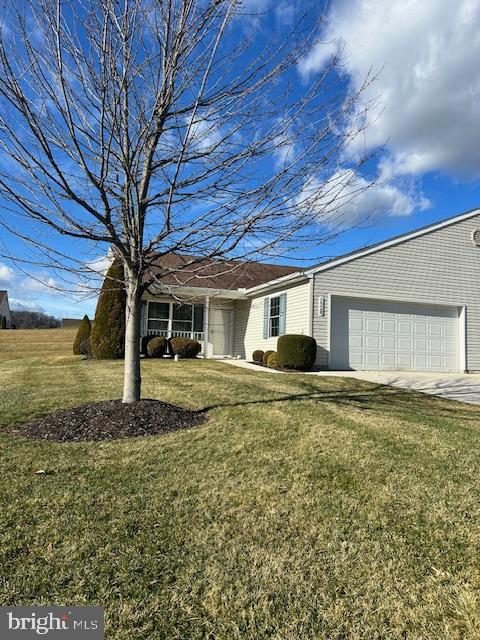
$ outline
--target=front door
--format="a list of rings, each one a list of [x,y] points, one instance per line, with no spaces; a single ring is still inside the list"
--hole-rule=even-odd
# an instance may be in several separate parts
[[[231,354],[232,310],[228,309],[217,308],[210,306],[210,312],[209,325],[210,341],[212,344],[212,356],[223,356]]]

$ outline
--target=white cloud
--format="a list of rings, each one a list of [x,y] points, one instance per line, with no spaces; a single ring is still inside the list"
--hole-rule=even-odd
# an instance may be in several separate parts
[[[275,5],[275,16],[278,24],[282,26],[289,26],[293,23],[297,8],[297,7],[293,1],[287,1],[285,0]]]
[[[480,176],[480,12],[480,0],[389,0],[337,0],[332,6],[322,38],[326,44],[317,44],[298,66],[304,77],[322,68],[338,46],[344,47],[344,70],[353,87],[358,88],[371,69],[380,75],[364,96],[365,100],[379,98],[378,106],[371,116],[372,122],[359,143],[370,149],[385,143],[396,175],[420,175],[430,171],[440,171],[455,177],[472,179]]]
[[[222,140],[222,135],[215,122],[209,119],[208,116],[200,116],[198,114],[192,122],[190,118],[186,118],[185,121],[187,126],[191,123],[189,134],[189,139],[190,151],[198,153],[209,152],[213,151]]]
[[[293,133],[287,125],[282,127],[282,123],[280,120],[278,123],[280,131],[275,137],[273,141],[275,162],[277,168],[285,168],[294,163],[297,156],[298,150],[297,146],[294,141],[295,137]]]
[[[96,294],[103,279],[103,274],[111,262],[112,257],[109,252],[104,256],[91,260],[86,263],[87,276],[83,282],[72,278],[72,282],[64,282],[56,278],[49,271],[32,271],[31,276],[15,271],[3,263],[0,263],[0,287],[8,290],[11,309],[21,311],[36,311],[49,313],[57,317],[80,317],[87,313],[93,315],[96,304]]]
[[[40,305],[34,302],[30,301],[22,301],[18,299],[14,298],[9,298],[9,302],[11,310],[16,311],[31,311],[44,312],[44,308]]]
[[[0,263],[0,288],[5,288],[14,281],[15,275],[12,269],[3,263]]]
[[[341,169],[332,175],[328,181],[324,184],[314,177],[307,179],[302,190],[297,198],[297,205],[316,213],[318,221],[329,225],[347,227],[369,222],[374,222],[380,215],[401,216],[408,216],[416,209],[424,209],[430,207],[430,202],[420,194],[412,187],[405,189],[403,185],[398,186],[393,182],[378,180],[371,183],[351,169]]]
[[[16,289],[26,293],[30,293],[47,292],[51,295],[58,295],[64,293],[65,288],[63,284],[45,272],[38,272],[29,277],[24,277],[17,282],[15,286]]]
[[[98,274],[103,277],[110,266],[113,260],[113,253],[109,250],[106,254],[93,259],[86,262],[86,267],[87,273]]]

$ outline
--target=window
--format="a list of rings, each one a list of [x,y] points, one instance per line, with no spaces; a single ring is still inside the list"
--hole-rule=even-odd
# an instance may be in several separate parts
[[[264,339],[281,336],[285,334],[286,326],[286,293],[281,294],[270,298],[266,297],[264,299],[264,316],[263,335]]]
[[[187,304],[163,302],[149,302],[148,309],[148,330],[153,331],[161,331],[166,333],[171,329],[173,335],[184,335],[188,338],[192,332],[199,333],[203,332],[204,328],[204,306],[200,304]]]
[[[169,303],[158,302],[150,302],[148,306],[149,307],[148,328],[149,330],[164,331],[168,331],[169,313],[170,307]]]
[[[173,306],[173,315],[172,330],[175,332],[192,332],[192,305],[188,305],[184,304],[183,305],[175,304]]]
[[[204,332],[204,306],[195,304],[194,307],[194,315],[193,332]]]
[[[175,332],[180,331],[193,332],[203,332],[204,324],[204,309],[203,305],[197,305],[183,304],[179,305],[175,304],[173,307],[173,317],[172,330]]]
[[[270,299],[269,327],[269,337],[278,337],[280,334],[280,297],[274,297]]]

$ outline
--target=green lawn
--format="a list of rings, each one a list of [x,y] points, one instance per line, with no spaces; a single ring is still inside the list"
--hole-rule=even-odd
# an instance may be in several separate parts
[[[0,604],[98,604],[106,607],[107,638],[116,640],[265,639],[287,640],[406,638],[480,638],[480,408],[347,379],[248,372],[223,363],[200,361],[144,361],[144,396],[208,410],[209,422],[195,429],[158,437],[85,444],[43,443],[5,434],[1,435]],[[43,412],[88,401],[120,397],[122,363],[88,362],[70,355],[73,332],[66,330],[0,332],[0,425],[21,421]]]

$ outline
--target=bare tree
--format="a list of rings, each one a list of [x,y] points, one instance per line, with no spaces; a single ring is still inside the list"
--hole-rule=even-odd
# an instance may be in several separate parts
[[[364,128],[366,107],[359,108],[360,93],[349,93],[338,70],[340,55],[333,56],[320,74],[301,82],[296,65],[314,43],[315,31],[301,18],[289,32],[274,30],[248,35],[246,9],[240,0],[17,0],[4,0],[0,41],[0,192],[4,203],[0,223],[38,251],[37,264],[49,264],[71,273],[83,270],[74,249],[79,241],[113,246],[124,264],[127,299],[125,350],[124,403],[140,399],[140,310],[142,293],[163,274],[153,274],[152,264],[158,257],[175,251],[190,256],[181,268],[199,276],[205,259],[255,259],[261,256],[280,256],[312,243],[321,245],[341,229],[343,207],[355,194],[356,168],[348,156],[349,145]],[[65,248],[64,237],[74,243]]]

